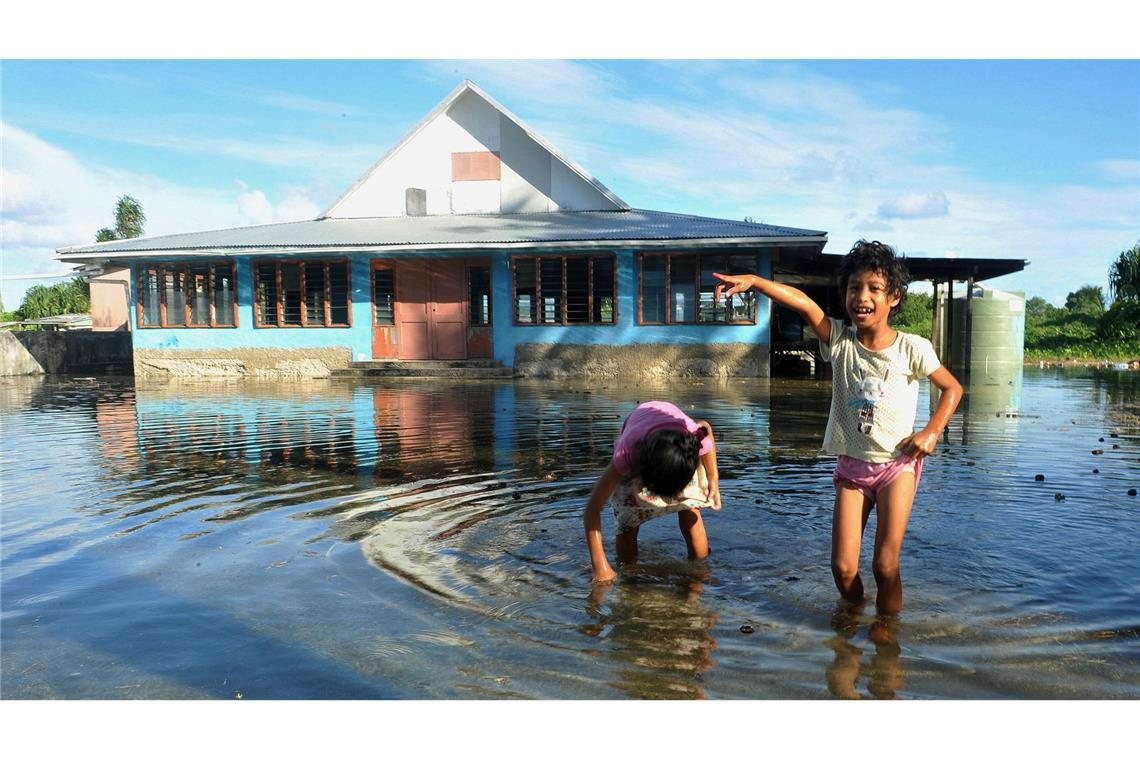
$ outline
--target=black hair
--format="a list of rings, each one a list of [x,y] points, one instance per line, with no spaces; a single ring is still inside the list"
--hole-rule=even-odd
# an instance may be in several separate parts
[[[867,241],[861,238],[842,259],[839,270],[841,296],[845,298],[849,280],[852,275],[861,271],[877,272],[886,279],[888,292],[893,295],[898,295],[900,299],[898,304],[889,312],[892,317],[900,311],[904,303],[911,278],[905,263],[905,256],[897,255],[893,247],[878,241]]]
[[[680,493],[692,479],[698,465],[701,440],[708,433],[703,427],[698,434],[676,429],[663,429],[653,432],[637,444],[636,472],[644,487],[657,496],[672,497]]]

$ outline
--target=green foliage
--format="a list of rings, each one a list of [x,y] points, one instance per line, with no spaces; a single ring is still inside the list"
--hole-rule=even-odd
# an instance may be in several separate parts
[[[136,199],[128,195],[123,195],[118,199],[114,213],[115,219],[115,228],[102,228],[96,232],[96,242],[102,242],[139,237],[143,234],[146,217],[141,205]]]
[[[1109,268],[1109,288],[1114,300],[1140,301],[1140,240],[1129,249],[1121,252],[1119,256]]]
[[[892,319],[892,326],[901,331],[918,335],[930,340],[932,331],[932,298],[930,294],[916,293],[909,293],[906,298],[901,309]]]
[[[1089,302],[1073,296],[1090,288],[1083,288],[1067,298],[1067,308],[1057,308],[1036,297],[1027,300],[1025,334],[1025,358],[1031,360],[1075,359],[1080,360],[1130,360],[1140,357],[1140,303],[1133,303],[1134,310],[1120,302],[1099,316],[1073,307],[1089,307]]]
[[[1028,299],[1026,303],[1026,311],[1027,319],[1036,318],[1043,318],[1055,316],[1061,311],[1040,296],[1035,296]]]
[[[1097,316],[1103,314],[1105,310],[1104,296],[1101,288],[1093,285],[1086,285],[1075,291],[1068,294],[1065,305],[1066,310]]]
[[[1096,332],[1098,337],[1111,340],[1140,340],[1140,300],[1133,300],[1118,298],[1110,309],[1103,314],[1098,321]]]
[[[64,314],[86,314],[90,309],[89,285],[81,278],[77,277],[69,281],[49,286],[34,286],[25,293],[23,301],[16,313],[19,319],[28,320]]]

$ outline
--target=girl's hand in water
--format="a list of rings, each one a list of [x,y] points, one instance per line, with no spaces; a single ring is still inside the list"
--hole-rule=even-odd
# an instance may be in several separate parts
[[[722,296],[731,296],[751,290],[755,282],[755,277],[752,275],[725,275],[714,272],[712,276],[727,284],[718,284],[714,291],[714,303],[718,303]]]
[[[909,456],[917,460],[927,456],[935,451],[938,441],[938,432],[925,429],[905,438],[898,444],[897,449],[904,455]]]

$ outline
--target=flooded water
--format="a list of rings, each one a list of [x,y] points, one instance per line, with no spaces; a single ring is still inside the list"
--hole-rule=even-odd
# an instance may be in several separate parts
[[[896,622],[839,607],[829,569],[832,461],[819,452],[831,394],[827,383],[775,379],[647,387],[637,384],[352,382],[135,384],[131,379],[0,379],[2,510],[2,690],[4,699],[331,698],[1136,698],[1140,691],[1140,498],[1127,493],[1140,486],[1140,372],[1026,369],[1020,392],[1021,416],[1008,416],[983,403],[957,416],[925,471],[901,557],[907,601]],[[712,555],[690,564],[674,519],[658,519],[641,528],[641,560],[606,590],[592,590],[581,511],[627,412],[649,398],[666,398],[713,423],[719,448],[724,510],[706,515]],[[869,568],[872,524],[864,544],[863,579],[874,594]],[[612,561],[612,514],[602,521]]]

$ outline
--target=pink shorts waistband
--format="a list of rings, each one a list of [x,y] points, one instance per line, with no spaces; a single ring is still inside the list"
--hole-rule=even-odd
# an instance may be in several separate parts
[[[920,478],[924,459],[917,459],[907,456],[901,456],[892,461],[880,463],[869,462],[845,455],[839,455],[832,482],[837,488],[841,482],[849,483],[871,500],[876,501],[879,492],[905,472],[914,472],[916,491]]]

